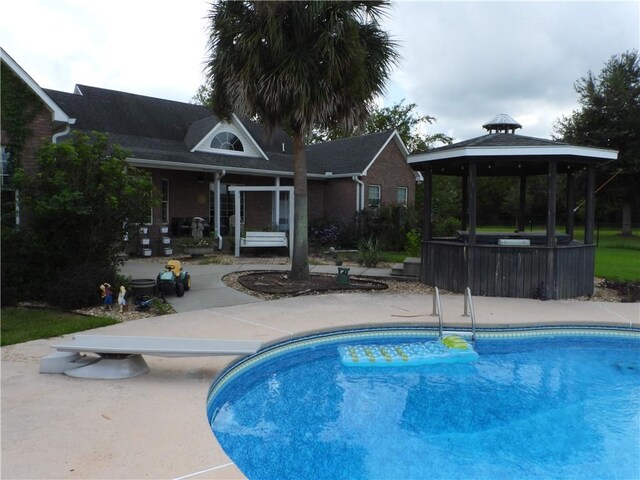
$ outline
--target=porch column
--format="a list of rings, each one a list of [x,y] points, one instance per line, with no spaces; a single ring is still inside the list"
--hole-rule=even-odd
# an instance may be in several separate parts
[[[275,220],[275,231],[279,231],[280,204],[280,192],[279,188],[277,188],[274,193],[274,198],[275,206],[274,210]],[[276,177],[275,182],[276,187],[280,187],[280,177]]]
[[[235,207],[234,212],[235,220],[234,224],[235,252],[235,256],[238,257],[240,256],[240,241],[241,231],[240,200],[240,191],[235,189],[234,194],[234,199]]]
[[[585,217],[585,223],[584,244],[593,244],[595,220],[595,168],[593,164],[587,165],[587,179]]]

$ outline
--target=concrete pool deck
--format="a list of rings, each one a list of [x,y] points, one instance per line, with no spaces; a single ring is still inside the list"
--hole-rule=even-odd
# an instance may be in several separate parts
[[[38,373],[40,359],[52,352],[49,345],[60,342],[59,338],[34,341],[2,348],[1,411],[1,479],[86,479],[90,478],[131,479],[154,478],[235,479],[244,477],[220,448],[207,423],[205,408],[207,392],[214,378],[234,357],[166,358],[146,356],[150,372],[144,376],[123,380],[92,380],[71,378],[63,375]],[[131,321],[86,332],[94,334],[193,337],[229,339],[257,339],[267,343],[315,330],[340,328],[354,325],[419,324],[437,325],[437,318],[431,316],[433,298],[429,295],[370,293],[309,296],[270,301],[238,297],[235,304],[192,310],[186,307],[182,313]],[[546,301],[482,297],[474,297],[477,326],[541,324],[605,324],[640,328],[640,304],[581,301]],[[463,297],[459,295],[442,295],[445,325],[469,325],[469,320],[463,317]],[[210,275],[211,287],[208,294],[230,298],[235,295],[217,282],[229,266],[211,266],[197,275]]]

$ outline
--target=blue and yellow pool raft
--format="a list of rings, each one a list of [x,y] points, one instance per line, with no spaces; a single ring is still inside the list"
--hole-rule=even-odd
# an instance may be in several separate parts
[[[444,363],[459,363],[472,362],[478,359],[478,355],[470,344],[462,337],[455,335],[449,335],[434,341],[422,342],[387,344],[370,344],[342,345],[338,347],[342,363],[346,366],[370,367],[422,365]]]

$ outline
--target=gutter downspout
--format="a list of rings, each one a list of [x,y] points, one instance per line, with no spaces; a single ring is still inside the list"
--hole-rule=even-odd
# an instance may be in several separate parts
[[[357,185],[356,188],[356,213],[364,209],[364,184],[355,174],[352,178]]]
[[[214,227],[216,230],[216,236],[218,245],[217,247],[220,252],[223,247],[223,239],[220,233],[221,229],[220,220],[220,181],[226,174],[226,170],[219,171],[221,172],[216,172],[214,182],[215,194],[214,223]]]
[[[69,119],[69,123],[66,125],[64,130],[60,132],[56,133],[52,135],[52,144],[57,144],[57,142],[59,138],[67,135],[70,133],[71,125],[75,123],[75,119]]]

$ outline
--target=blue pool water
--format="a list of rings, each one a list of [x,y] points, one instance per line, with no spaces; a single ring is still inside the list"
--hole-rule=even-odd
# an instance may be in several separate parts
[[[640,340],[624,336],[565,335],[549,337],[479,338],[475,346],[480,359],[472,364],[450,364],[379,368],[350,368],[341,364],[336,346],[351,341],[343,338],[304,342],[304,348],[287,346],[243,363],[213,384],[207,408],[212,430],[226,453],[249,479],[467,479],[548,479],[637,479],[640,473]],[[414,341],[417,337],[395,337],[387,335],[383,341]],[[380,344],[380,339],[370,338],[363,340]]]

